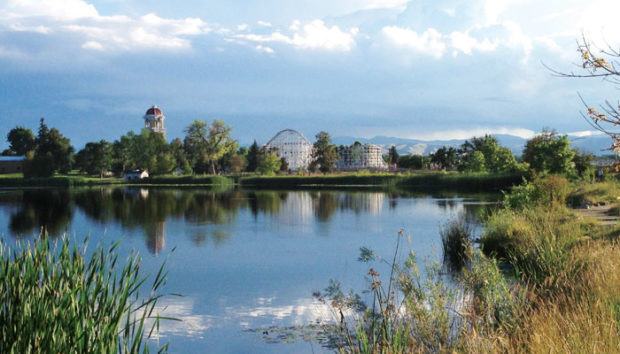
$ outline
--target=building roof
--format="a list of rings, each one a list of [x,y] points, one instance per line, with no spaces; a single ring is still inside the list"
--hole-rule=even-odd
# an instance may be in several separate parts
[[[155,105],[154,105],[146,111],[145,115],[163,116],[163,114],[160,108],[159,108]]]
[[[0,156],[0,161],[24,161],[26,158],[23,156]]]

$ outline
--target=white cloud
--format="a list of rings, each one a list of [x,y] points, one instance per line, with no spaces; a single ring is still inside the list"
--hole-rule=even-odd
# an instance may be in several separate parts
[[[327,27],[322,20],[315,20],[304,26],[303,31],[294,35],[292,42],[298,48],[336,50],[349,51],[355,44],[354,36],[358,33],[358,29],[354,28],[347,32],[342,31],[338,26]]]
[[[244,30],[248,29],[248,25],[246,24],[239,24],[241,25],[237,25],[236,28],[239,31],[246,31]]]
[[[9,30],[16,32],[30,32],[42,34],[47,34],[51,31],[49,27],[43,26],[25,26],[18,23],[14,23],[9,26]]]
[[[99,16],[98,12],[94,6],[81,0],[47,0],[43,1],[37,0],[9,0],[4,11],[7,16],[12,18],[35,17],[47,17],[62,21],[86,18],[95,18]]]
[[[289,25],[289,30],[294,31],[299,31],[299,30],[301,23],[299,20],[294,20],[290,26]]]
[[[87,49],[96,50],[100,51],[104,49],[102,45],[98,42],[94,41],[86,41],[82,46],[82,48]]]
[[[256,50],[267,53],[272,54],[274,53],[274,50],[267,46],[259,45],[255,47]]]
[[[25,31],[62,36],[63,31],[81,36],[81,48],[89,50],[120,50],[125,51],[149,49],[178,49],[189,48],[191,44],[188,37],[209,33],[212,29],[199,18],[170,19],[160,17],[152,12],[141,17],[115,16],[100,16],[93,5],[80,0],[19,1],[11,0],[4,9],[0,9],[0,29],[3,24],[11,32]]]
[[[589,130],[585,131],[580,131],[570,132],[566,134],[569,136],[579,137],[583,137],[596,136],[603,135],[606,133],[602,133],[604,132],[593,130],[595,131]]]
[[[258,23],[257,24],[264,27],[271,27],[273,26],[272,23],[265,21],[260,20],[256,22]]]
[[[370,1],[366,1],[365,8],[368,9],[393,8],[399,8],[404,9],[409,1],[410,0],[368,0]]]
[[[517,127],[476,127],[478,128],[466,129],[459,129],[430,132],[419,134],[414,134],[406,137],[410,139],[416,139],[425,141],[440,140],[458,140],[469,139],[473,137],[479,137],[488,134],[492,135],[497,134],[517,136],[528,140],[537,134],[533,130]]]
[[[387,26],[382,28],[382,34],[394,45],[410,49],[418,53],[428,55],[440,59],[446,50],[446,45],[444,42],[442,34],[433,28],[429,28],[424,32],[420,34],[410,29],[393,26]]]
[[[472,37],[466,32],[461,32],[455,31],[449,35],[451,46],[455,49],[465,54],[470,55],[472,54],[472,48],[481,51],[492,51],[496,49],[498,45],[497,41],[492,42],[486,37],[482,42]]]
[[[291,28],[293,29],[297,28],[296,32],[291,36],[285,35],[278,31],[272,33],[267,35],[251,34],[238,34],[235,38],[244,39],[252,42],[267,43],[271,42],[288,44],[300,49],[339,51],[350,51],[355,45],[355,36],[358,32],[358,28],[353,28],[346,32],[342,30],[337,26],[327,27],[322,20],[315,20],[305,25],[301,31],[299,28],[300,22],[294,22]]]

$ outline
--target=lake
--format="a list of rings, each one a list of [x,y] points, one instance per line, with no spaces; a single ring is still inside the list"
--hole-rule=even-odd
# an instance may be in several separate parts
[[[163,314],[181,319],[182,322],[163,321],[161,325],[160,340],[170,342],[170,352],[286,352],[322,352],[330,350],[316,342],[300,340],[292,333],[282,334],[278,329],[293,326],[297,328],[333,320],[331,310],[313,298],[312,292],[326,288],[331,279],[341,282],[344,290],[362,291],[367,285],[364,278],[369,266],[358,261],[360,247],[367,247],[390,261],[393,255],[399,230],[404,230],[406,243],[421,261],[441,259],[440,225],[461,214],[474,221],[495,203],[497,196],[442,193],[383,192],[379,190],[345,191],[319,190],[297,191],[208,190],[195,188],[143,188],[37,189],[0,191],[0,233],[6,241],[31,240],[43,228],[54,237],[67,233],[79,241],[88,235],[91,250],[97,242],[108,246],[120,238],[123,258],[134,250],[142,256],[141,271],[153,275],[164,261],[169,272],[164,292],[179,293],[184,296],[167,296],[161,302]],[[377,266],[377,270],[385,275],[388,266]]]

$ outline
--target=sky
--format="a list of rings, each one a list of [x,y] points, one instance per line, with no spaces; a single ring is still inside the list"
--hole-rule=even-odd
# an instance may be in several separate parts
[[[41,116],[49,126],[58,128],[78,149],[88,141],[114,140],[131,130],[138,132],[143,126],[143,114],[154,103],[163,109],[169,139],[185,135],[183,131],[194,119],[221,119],[232,128],[232,135],[243,144],[266,142],[281,129],[296,129],[312,140],[320,130],[335,136],[373,137],[378,135],[428,140],[462,139],[485,134],[510,134],[529,138],[546,126],[562,133],[588,134],[590,127],[580,114],[585,110],[578,93],[593,107],[607,99],[616,103],[619,88],[598,79],[571,79],[556,77],[547,67],[565,72],[580,71],[577,42],[583,34],[596,45],[620,47],[620,0],[423,0],[293,0],[187,0],[174,2],[150,0],[0,0],[0,137],[16,126],[26,126],[36,132]],[[0,150],[9,146],[2,138]]]

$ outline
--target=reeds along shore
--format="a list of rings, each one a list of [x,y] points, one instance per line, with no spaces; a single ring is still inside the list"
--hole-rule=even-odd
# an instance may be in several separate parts
[[[136,353],[149,351],[148,338],[158,326],[159,321],[156,306],[159,297],[158,290],[165,280],[166,274],[162,265],[146,295],[141,296],[139,291],[148,279],[139,272],[140,259],[135,255],[130,256],[124,264],[118,258],[117,243],[109,248],[97,247],[92,256],[86,256],[85,244],[77,248],[66,236],[56,242],[43,235],[32,244],[22,244],[14,248],[0,241],[0,313],[0,353]],[[160,348],[166,350],[167,344]]]

